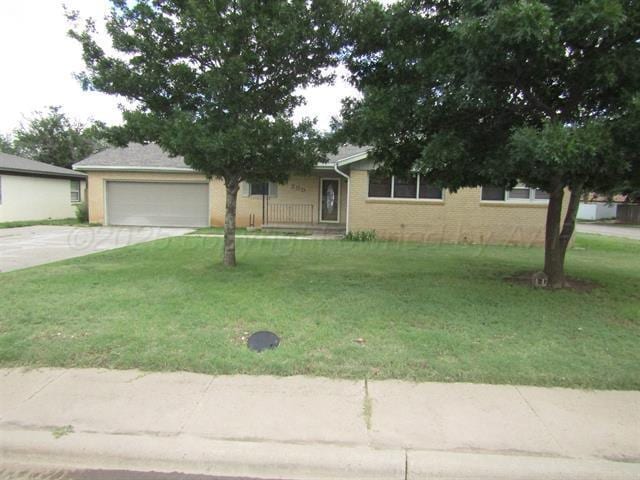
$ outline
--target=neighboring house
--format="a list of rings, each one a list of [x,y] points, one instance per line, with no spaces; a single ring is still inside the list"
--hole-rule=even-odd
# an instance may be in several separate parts
[[[381,176],[376,173],[373,162],[367,158],[367,148],[346,146],[307,175],[292,175],[287,184],[280,185],[272,183],[242,184],[237,203],[237,225],[270,228],[334,231],[338,232],[375,230],[378,237],[418,241],[508,244],[543,244],[547,199],[546,193],[521,185],[510,191],[493,187],[460,189],[456,194],[436,187],[423,176],[414,176],[408,179]],[[112,148],[96,154],[74,165],[74,169],[88,173],[88,201],[90,222],[117,225],[196,226],[223,226],[225,210],[225,189],[221,179],[208,179],[186,165],[181,157],[170,157],[156,145],[131,144],[125,148]]]
[[[53,219],[61,219],[75,217],[76,211],[76,205],[83,201],[86,184],[86,175],[64,168],[0,152],[0,222]]]

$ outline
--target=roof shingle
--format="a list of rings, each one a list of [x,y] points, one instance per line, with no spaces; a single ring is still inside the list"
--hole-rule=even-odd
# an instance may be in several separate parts
[[[85,178],[86,175],[72,170],[57,166],[33,160],[28,159],[14,155],[0,152],[0,171],[4,172],[26,174],[37,176],[80,178]]]
[[[339,147],[337,154],[333,155],[328,155],[326,163],[334,164],[359,154],[367,152],[372,147],[366,146],[359,146],[347,144]]]
[[[130,143],[127,147],[115,147],[107,149],[90,156],[83,160],[74,164],[74,169],[82,170],[82,167],[145,167],[172,168],[191,169],[184,162],[183,156],[171,157],[156,144],[151,143],[149,144]]]
[[[116,147],[107,149],[93,155],[75,164],[74,169],[82,170],[94,167],[103,167],[144,168],[149,169],[156,168],[167,169],[165,168],[190,169],[181,156],[172,157],[156,144],[147,144],[131,143],[126,147]],[[368,151],[370,147],[362,147],[351,145],[346,145],[339,148],[337,154],[327,156],[327,162],[320,165],[333,164],[361,153]]]

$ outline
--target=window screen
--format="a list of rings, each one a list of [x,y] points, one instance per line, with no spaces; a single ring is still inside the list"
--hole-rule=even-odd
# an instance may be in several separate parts
[[[374,197],[391,198],[391,177],[377,174],[373,172],[370,172],[369,177],[369,190],[368,197]]]
[[[428,199],[442,199],[442,188],[432,185],[427,182],[427,178],[421,175],[420,177],[420,181],[419,198]]]
[[[416,198],[417,194],[417,178],[413,176],[404,177],[394,176],[394,198]]]
[[[503,187],[487,186],[482,186],[482,200],[489,201],[505,201],[505,190]]]
[[[538,200],[548,200],[549,198],[549,193],[545,191],[538,189],[536,189],[535,192],[535,199]]]
[[[268,195],[269,193],[269,186],[268,182],[261,182],[257,183],[251,183],[250,186],[250,195]]]
[[[81,202],[80,181],[78,180],[71,180],[71,202]]]
[[[529,188],[517,187],[509,191],[509,199],[524,200],[529,200],[530,198],[530,190]]]

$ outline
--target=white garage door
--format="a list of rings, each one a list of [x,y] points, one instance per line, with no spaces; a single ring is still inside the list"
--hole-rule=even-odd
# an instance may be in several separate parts
[[[173,226],[190,227],[209,226],[209,185],[203,183],[107,182],[106,193],[107,223],[111,225],[152,226]]]

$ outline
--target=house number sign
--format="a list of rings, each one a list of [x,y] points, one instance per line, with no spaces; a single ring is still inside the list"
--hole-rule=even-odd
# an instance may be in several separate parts
[[[291,190],[297,191],[298,192],[302,192],[302,193],[306,192],[306,188],[300,185],[296,184],[291,184],[290,186]]]

